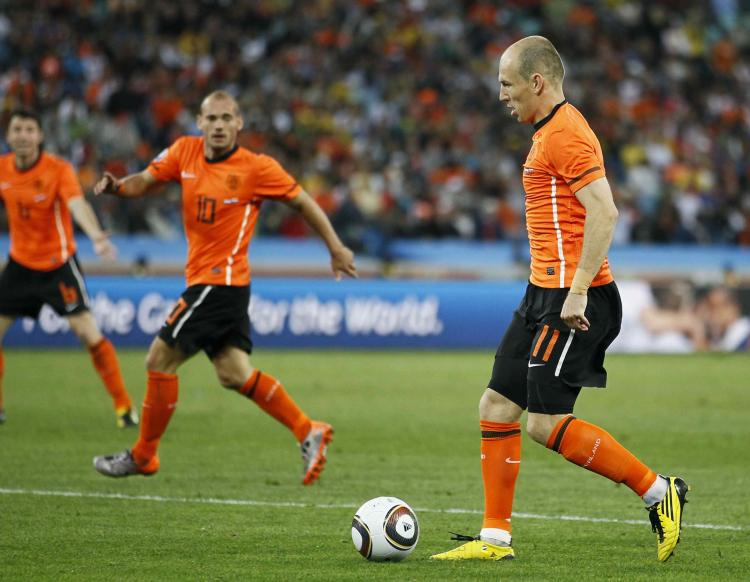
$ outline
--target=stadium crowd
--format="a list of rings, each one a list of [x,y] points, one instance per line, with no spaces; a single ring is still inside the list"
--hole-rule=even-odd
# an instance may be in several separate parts
[[[104,168],[120,176],[141,169],[178,135],[196,132],[194,121],[200,98],[210,89],[224,88],[237,97],[246,120],[241,145],[275,155],[323,206],[346,241],[358,250],[382,255],[393,237],[460,237],[470,239],[515,239],[523,235],[520,171],[531,134],[508,115],[497,100],[497,62],[502,50],[523,34],[545,34],[560,48],[567,70],[566,97],[586,114],[602,144],[621,216],[615,241],[750,244],[750,41],[750,8],[737,0],[706,0],[687,4],[674,0],[588,2],[528,0],[490,1],[412,0],[397,2],[370,0],[186,0],[179,2],[132,0],[32,0],[6,3],[0,15],[0,111],[5,119],[15,107],[28,107],[42,114],[47,149],[72,160],[87,193]],[[105,227],[114,232],[149,232],[169,238],[181,229],[175,191],[135,201],[102,196],[93,201]],[[305,237],[305,224],[278,204],[265,210],[260,232]]]

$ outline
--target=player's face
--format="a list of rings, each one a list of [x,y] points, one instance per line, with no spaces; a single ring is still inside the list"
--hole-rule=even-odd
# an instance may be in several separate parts
[[[12,118],[7,129],[6,140],[12,151],[19,157],[35,157],[38,155],[40,146],[43,140],[43,134],[35,119],[20,117],[17,116]]]
[[[535,110],[534,105],[536,94],[532,91],[530,81],[523,78],[519,73],[513,56],[506,53],[500,60],[498,76],[498,80],[500,85],[499,100],[511,109],[511,115],[517,117],[520,123],[533,123],[533,119]]]
[[[243,125],[243,121],[236,104],[232,99],[209,99],[203,103],[198,119],[198,126],[203,134],[206,145],[217,155],[229,150],[236,146],[237,136]]]

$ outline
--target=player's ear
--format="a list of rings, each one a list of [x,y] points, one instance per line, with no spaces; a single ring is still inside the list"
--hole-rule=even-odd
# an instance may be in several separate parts
[[[198,129],[202,131],[203,127],[202,128],[203,123],[203,119],[201,114],[199,112],[196,116],[196,124],[198,128]]]
[[[531,85],[532,89],[536,95],[540,94],[544,86],[544,77],[538,73],[534,73],[531,78]]]

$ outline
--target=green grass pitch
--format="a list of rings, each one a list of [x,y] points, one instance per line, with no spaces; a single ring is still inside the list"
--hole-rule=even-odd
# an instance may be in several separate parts
[[[654,537],[641,501],[627,489],[572,465],[524,437],[523,460],[515,501],[514,537],[517,559],[511,562],[435,563],[428,555],[452,547],[448,531],[476,534],[481,523],[482,493],[479,465],[477,403],[491,368],[493,352],[258,351],[253,364],[280,378],[309,415],[330,421],[336,430],[327,468],[318,484],[302,488],[300,454],[291,434],[242,397],[219,388],[207,359],[199,355],[182,368],[179,406],[160,448],[162,469],[155,477],[112,480],[98,475],[91,466],[92,456],[121,450],[132,443],[137,432],[116,430],[110,404],[84,350],[34,352],[8,349],[5,354],[7,423],[0,427],[0,580],[573,580],[740,580],[750,572],[750,362],[747,355],[653,356],[609,356],[610,389],[583,391],[575,414],[603,426],[655,470],[683,476],[692,485],[681,542],[668,564],[657,563]],[[422,531],[418,547],[406,561],[398,564],[367,563],[352,547],[349,524],[355,507],[379,494],[402,497],[416,509]],[[125,380],[139,403],[144,393],[143,351],[120,351]]]

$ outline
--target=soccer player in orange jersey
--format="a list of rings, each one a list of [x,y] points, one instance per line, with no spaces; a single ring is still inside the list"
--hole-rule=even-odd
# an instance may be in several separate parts
[[[0,197],[5,205],[10,227],[10,249],[8,262],[0,277],[0,343],[15,319],[22,316],[36,317],[45,302],[58,314],[66,318],[75,334],[89,350],[95,368],[113,400],[117,425],[123,427],[135,425],[138,421],[123,381],[114,347],[101,333],[89,309],[89,302],[84,281],[75,253],[76,249],[71,216],[91,240],[98,255],[106,260],[114,258],[117,251],[101,228],[92,208],[85,199],[72,167],[69,163],[42,150],[43,135],[39,120],[32,112],[20,110],[11,114],[6,136],[11,153],[0,157]],[[4,420],[2,392],[3,354],[0,349],[0,421]]]
[[[497,350],[491,379],[479,402],[481,441],[481,466],[485,496],[484,518],[479,537],[456,536],[467,543],[432,558],[439,559],[505,559],[515,557],[511,542],[511,510],[521,459],[521,414],[528,409],[526,429],[533,440],[562,455],[568,461],[628,487],[644,500],[657,538],[657,557],[661,562],[669,558],[679,540],[682,512],[688,487],[681,478],[659,476],[600,427],[572,416],[574,405],[582,386],[605,387],[607,376],[603,365],[606,349],[621,329],[621,301],[606,258],[618,215],[606,176],[600,144],[582,114],[563,95],[563,64],[551,41],[535,35],[514,43],[502,55],[499,66],[500,100],[521,123],[533,124],[535,131],[523,171],[527,225],[531,251],[531,276],[527,290]]]
[[[95,193],[109,193],[127,197],[140,196],[157,182],[176,181],[181,183],[183,221],[188,242],[187,287],[150,347],[147,357],[147,390],[142,412],[140,437],[132,448],[117,454],[95,457],[94,466],[102,474],[116,478],[136,474],[151,475],[159,469],[158,445],[176,405],[178,394],[177,367],[200,350],[205,352],[213,364],[220,384],[250,399],[290,430],[300,444],[303,461],[302,484],[309,485],[317,479],[326,462],[326,447],[334,433],[330,424],[311,420],[295,403],[279,380],[268,373],[252,368],[247,356],[253,349],[249,334],[250,265],[248,259],[248,247],[263,200],[278,200],[297,210],[325,242],[330,252],[332,269],[337,278],[356,275],[352,252],[342,244],[321,208],[273,158],[237,146],[237,136],[244,123],[235,99],[225,92],[218,91],[206,96],[196,120],[203,137],[182,137],[153,160],[146,170],[120,179],[106,173],[95,187]]]

